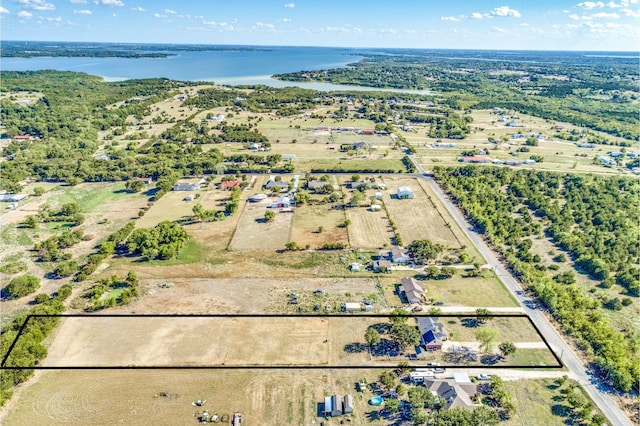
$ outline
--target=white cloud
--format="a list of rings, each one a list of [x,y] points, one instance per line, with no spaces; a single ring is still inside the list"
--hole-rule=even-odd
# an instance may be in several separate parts
[[[506,33],[507,31],[506,29],[499,27],[494,27],[496,26],[492,27],[492,31],[500,33]]]
[[[612,13],[601,12],[591,15],[592,18],[599,19],[618,19],[620,16],[616,13]]]
[[[283,17],[282,22],[290,22],[293,21],[289,18],[284,18]]]
[[[130,11],[139,12],[146,12],[147,10],[141,7],[134,7],[130,9],[132,10]]]
[[[9,14],[9,11],[5,8],[1,6],[0,7],[0,13],[3,14]]]
[[[90,15],[93,13],[89,10],[85,9],[83,10],[74,10],[73,13],[75,15]]]
[[[607,7],[612,8],[619,8],[623,6],[619,4],[618,4],[613,1],[609,1],[606,5]]]
[[[520,12],[514,9],[512,9],[508,6],[503,6],[496,8],[489,14],[493,16],[506,17],[514,17],[518,18],[522,16],[521,15]]]
[[[172,15],[177,14],[177,12],[173,10],[169,9],[164,9],[164,13],[166,14],[170,14]]]
[[[70,0],[70,3],[73,4],[88,4],[88,1],[86,0]]]
[[[18,17],[23,18],[31,18],[33,15],[29,12],[25,11],[21,11],[18,13]]]
[[[260,28],[265,28],[271,30],[272,30],[276,27],[272,24],[264,23],[260,22],[256,22],[255,25],[255,27]]]
[[[576,6],[582,8],[584,8],[588,10],[595,8],[601,8],[605,7],[605,6],[604,2],[600,1],[596,2],[590,1],[585,1],[587,2],[582,2],[577,4]]]
[[[284,7],[287,8],[293,8],[295,7],[295,3],[291,2],[289,3],[284,4]]]
[[[19,0],[18,2],[22,8],[27,9],[42,11],[47,11],[56,9],[55,5],[48,3],[44,0]]]
[[[480,13],[476,12],[474,12],[469,15],[470,20],[471,19],[483,19],[484,17],[485,16]]]
[[[444,16],[439,19],[442,21],[459,21],[459,19],[453,16]]]
[[[630,17],[639,18],[640,16],[640,10],[636,10],[636,11],[626,8],[622,9],[621,12],[623,12],[625,16]]]
[[[580,16],[579,16],[576,14],[572,14],[568,16],[570,19],[575,20],[580,20]]]
[[[46,21],[53,22],[62,22],[62,17],[48,17],[46,18],[42,18],[45,19]]]
[[[385,34],[395,34],[398,32],[394,29],[388,28],[387,29],[383,29],[379,30],[380,33]]]
[[[167,18],[167,15],[165,14],[154,13],[153,16],[153,17],[158,18]]]
[[[101,4],[105,6],[114,7],[120,7],[124,6],[124,3],[120,0],[101,0],[100,3]]]
[[[227,22],[223,22],[209,21],[203,19],[201,24],[211,27],[220,31],[236,31],[236,29],[233,24]]]

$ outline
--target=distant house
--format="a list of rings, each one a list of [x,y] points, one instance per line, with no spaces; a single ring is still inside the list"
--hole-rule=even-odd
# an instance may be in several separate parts
[[[348,414],[353,413],[353,396],[351,395],[345,395],[343,401],[343,412],[344,414]]]
[[[153,182],[153,178],[149,177],[135,177],[134,179],[142,182],[147,185]]]
[[[444,143],[440,142],[438,143],[433,143],[432,142],[431,147],[436,148],[453,148],[457,145],[454,143]]]
[[[596,144],[594,143],[579,143],[578,142],[577,147],[582,148],[595,148],[596,146]]]
[[[105,152],[94,157],[97,160],[106,160],[106,161],[110,160],[110,157]]]
[[[405,296],[409,303],[419,303],[422,299],[422,297],[425,291],[417,282],[414,278],[403,278],[399,287],[400,293]]]
[[[312,191],[316,191],[321,189],[328,185],[332,186],[330,182],[326,181],[318,180],[309,180],[306,185],[308,190]]]
[[[280,181],[276,180],[274,176],[271,176],[267,182],[263,187],[266,189],[277,188],[281,190],[286,190],[288,187],[288,183],[283,181]]]
[[[406,249],[402,247],[397,246],[393,246],[389,253],[389,257],[392,263],[400,263],[404,264],[409,263],[410,257]]]
[[[369,189],[373,187],[373,183],[368,181],[360,181],[358,182],[347,182],[345,185],[347,189],[358,189],[362,187],[366,189]]]
[[[420,334],[420,343],[428,350],[437,350],[441,349],[444,341],[448,340],[448,335],[444,327],[437,317],[417,317],[418,327]]]
[[[238,179],[236,180],[230,180],[221,182],[220,187],[220,189],[225,190],[230,190],[236,187],[240,187],[242,184],[242,180]]]
[[[28,194],[0,194],[0,202],[7,202],[16,203],[28,197]]]
[[[442,380],[434,379],[430,379],[424,380],[424,386],[433,393],[443,398],[446,402],[444,408],[448,410],[454,408],[463,408],[469,410],[474,410],[477,405],[472,401],[477,395],[477,386],[469,380],[468,375],[464,373],[460,374],[456,373],[453,379],[446,379]]]
[[[374,134],[374,130],[370,129],[362,129],[360,132],[360,134],[365,135],[372,135]]]
[[[491,162],[491,158],[487,157],[477,156],[464,156],[466,157],[462,157],[461,161],[467,163],[489,163]]]
[[[597,158],[600,162],[606,165],[611,165],[615,166],[616,165],[616,161],[613,159],[609,157],[605,156],[601,156]]]
[[[378,260],[374,261],[372,267],[374,272],[378,273],[383,272],[390,272],[391,269],[393,265],[389,260],[383,259]]]
[[[270,205],[270,208],[289,208],[294,204],[292,200],[288,197],[284,196],[285,197],[281,197],[275,202]]]
[[[201,184],[200,182],[195,183],[183,182],[178,182],[173,186],[172,190],[175,191],[190,191],[197,190],[200,188]]]
[[[405,186],[399,187],[396,194],[399,199],[410,199],[414,198],[414,196],[413,192],[410,187]]]
[[[34,137],[30,135],[26,134],[24,135],[17,135],[12,137],[13,140],[19,140],[17,141],[24,140],[29,140],[34,139]]]

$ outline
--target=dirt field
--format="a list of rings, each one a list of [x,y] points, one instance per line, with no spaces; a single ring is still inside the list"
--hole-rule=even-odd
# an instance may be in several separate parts
[[[319,205],[304,205],[296,208],[293,224],[292,236],[291,240],[296,242],[303,247],[309,244],[311,248],[316,248],[327,242],[340,242],[349,243],[346,229],[336,226],[345,221],[345,215],[343,210],[333,209],[331,205],[321,204]],[[319,227],[323,228],[322,232],[318,232]]]
[[[412,178],[394,178],[385,176],[384,180],[388,189],[383,192],[385,205],[392,219],[397,226],[400,234],[406,245],[417,239],[427,239],[435,243],[440,243],[449,248],[461,248],[462,245],[448,225],[455,226],[452,221],[446,221],[436,207],[428,198],[418,181]],[[402,186],[407,186],[413,190],[414,199],[395,199],[396,190]]]
[[[270,222],[264,221],[264,215],[269,205],[278,199],[276,198],[266,198],[268,199],[255,203],[247,203],[243,208],[241,203],[242,212],[232,240],[229,248],[233,250],[278,249],[283,249],[286,243],[290,240],[290,236],[293,222],[294,212],[286,213],[280,212],[279,209],[272,209],[276,214],[275,219]]]
[[[230,415],[240,410],[247,425],[310,425],[314,424],[337,425],[345,418],[337,418],[327,421],[317,417],[318,409],[325,396],[350,394],[354,395],[354,413],[351,417],[351,424],[383,425],[382,421],[369,421],[367,414],[375,409],[366,403],[373,396],[370,392],[359,393],[354,390],[355,382],[363,378],[373,381],[380,374],[380,370],[335,371],[317,370],[304,371],[268,370],[124,370],[116,371],[92,370],[88,371],[43,371],[38,381],[33,381],[24,389],[21,396],[1,421],[5,426],[40,425],[147,425],[151,423],[166,426],[197,424],[194,414],[208,410],[209,414]],[[192,402],[203,399],[207,401],[203,407],[193,407]]]
[[[349,228],[349,240],[352,247],[373,249],[381,248],[386,244],[390,244],[393,236],[388,219],[384,211],[372,212],[366,207],[346,209],[347,218],[352,222]]]

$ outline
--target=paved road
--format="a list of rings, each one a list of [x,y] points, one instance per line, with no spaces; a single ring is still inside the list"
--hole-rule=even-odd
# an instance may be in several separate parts
[[[525,294],[515,278],[498,259],[496,255],[488,246],[481,235],[474,231],[461,213],[432,177],[427,174],[414,159],[410,157],[416,166],[422,178],[426,180],[430,187],[441,200],[457,223],[491,266],[510,292],[523,307],[524,311],[532,320],[546,339],[555,353],[559,355],[571,374],[583,387],[600,410],[607,418],[611,424],[618,426],[634,425],[607,392],[607,388],[595,377],[589,372],[561,335],[550,322]]]

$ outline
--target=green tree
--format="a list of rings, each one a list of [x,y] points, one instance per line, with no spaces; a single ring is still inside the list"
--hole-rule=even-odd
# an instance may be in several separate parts
[[[140,191],[144,186],[145,185],[141,180],[137,179],[131,179],[126,182],[125,187],[128,191],[132,193],[136,193]]]
[[[39,222],[35,215],[28,215],[24,222],[24,226],[28,228],[36,229],[38,227],[39,223]]]
[[[484,308],[478,308],[476,311],[477,320],[481,323],[483,324],[492,319],[493,318],[490,311],[488,309]]]
[[[444,246],[440,244],[435,244],[428,240],[414,240],[407,248],[408,252],[412,257],[414,261],[419,264],[423,264],[428,261],[436,259],[439,254],[444,250]]]
[[[391,326],[390,335],[391,339],[398,345],[401,351],[404,351],[406,348],[418,345],[420,337],[418,329],[415,327],[405,323],[396,323]]]
[[[33,192],[35,196],[41,196],[45,193],[45,189],[43,187],[37,186],[39,187],[34,187]]]
[[[499,334],[498,330],[488,327],[484,327],[476,332],[476,338],[480,344],[480,348],[486,353],[491,352],[495,343],[495,340],[498,338]]]
[[[385,402],[385,408],[391,413],[395,413],[399,412],[400,408],[400,401],[397,399],[387,399]]]
[[[392,371],[387,371],[383,373],[382,373],[380,377],[380,382],[388,389],[395,389],[399,382],[398,376]]]
[[[368,345],[370,346],[374,346],[381,342],[381,338],[380,333],[374,328],[373,327],[369,327],[366,332],[365,335],[365,339]]]
[[[274,220],[276,216],[275,212],[272,210],[267,210],[264,215],[264,217],[265,221],[270,222]]]
[[[499,349],[503,357],[507,357],[516,353],[517,349],[515,345],[511,342],[503,342],[498,345],[498,349]]]
[[[19,298],[29,294],[37,290],[40,286],[40,279],[32,275],[27,274],[12,279],[5,288],[5,290],[9,298],[12,299]]]

